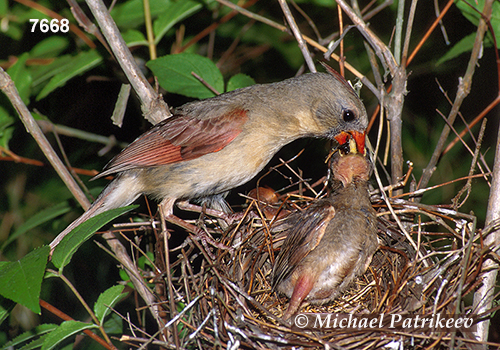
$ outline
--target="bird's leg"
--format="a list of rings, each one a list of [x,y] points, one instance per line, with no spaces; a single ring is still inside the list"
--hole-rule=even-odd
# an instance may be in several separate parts
[[[313,277],[309,274],[304,273],[300,275],[297,281],[296,281],[292,295],[290,299],[289,305],[287,310],[283,316],[283,319],[287,320],[295,313],[297,312],[303,300],[307,297],[309,293],[312,289],[314,285]]]
[[[225,221],[229,225],[235,222],[240,220],[244,217],[246,213],[226,213],[223,211],[211,208],[204,208],[198,205],[193,204],[187,201],[177,201],[177,207],[183,210],[194,212],[198,212],[199,213],[204,212],[209,215]],[[247,214],[251,215],[251,212]]]
[[[202,244],[207,248],[207,253],[210,254],[210,250],[208,248],[208,244],[209,244],[217,248],[226,250],[231,248],[219,242],[217,242],[204,231],[198,227],[187,222],[178,217],[173,214],[173,206],[175,202],[175,198],[165,198],[159,205],[162,213],[164,217],[167,221],[176,225],[194,234],[196,239],[201,240]],[[215,257],[211,257],[215,259]]]

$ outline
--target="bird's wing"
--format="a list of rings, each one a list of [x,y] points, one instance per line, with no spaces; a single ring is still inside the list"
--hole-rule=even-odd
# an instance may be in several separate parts
[[[275,262],[272,285],[274,289],[281,281],[285,280],[298,264],[312,251],[317,247],[323,236],[329,223],[335,217],[335,210],[330,201],[324,200],[311,207],[307,208],[304,212],[295,214],[291,220],[295,221],[291,228],[287,237]]]
[[[176,115],[159,123],[138,138],[107,164],[103,171],[94,178],[99,178],[114,173],[137,168],[164,165],[197,158],[203,155],[221,150],[237,137],[242,130],[243,125],[247,120],[247,112],[242,109],[237,109],[214,118],[201,119],[187,115]]]

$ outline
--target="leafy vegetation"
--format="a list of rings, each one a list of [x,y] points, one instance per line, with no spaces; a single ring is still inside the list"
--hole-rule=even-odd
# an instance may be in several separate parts
[[[153,238],[143,237],[137,227],[123,230],[130,239],[127,244],[147,245],[149,250],[131,259],[150,276],[135,276],[121,261],[118,269],[114,252],[88,241],[100,228],[133,209],[130,222],[149,223],[156,211],[154,202],[105,213],[81,225],[57,247],[50,259],[48,243],[82,212],[25,127],[7,96],[0,94],[0,154],[1,158],[0,249],[0,348],[41,349],[65,348],[71,346],[76,334],[87,333],[79,348],[128,348],[121,336],[130,332],[126,319],[151,336],[156,331],[155,318],[143,309],[145,297],[131,282],[134,278],[143,279],[152,287],[157,273]],[[60,156],[82,179],[80,184],[89,199],[100,192],[107,180],[88,182],[120,149],[122,143],[130,142],[149,127],[142,114],[141,102],[134,93],[118,99],[120,87],[128,81],[101,34],[92,27],[92,14],[85,3],[41,0],[36,2],[0,0],[0,65],[12,79],[21,99]],[[495,48],[500,26],[500,2],[493,2],[490,29],[482,42],[480,59],[470,63],[471,52],[476,44],[476,32],[486,0],[467,1],[456,1],[421,46],[416,46],[436,19],[432,1],[419,2],[412,27],[410,50],[418,49],[406,72],[401,135],[404,161],[411,160],[414,169],[403,192],[413,191],[432,155],[457,91],[469,65],[477,66],[470,80],[470,93],[460,106],[460,116],[454,127],[462,136],[456,145],[439,154],[439,162],[420,200],[424,203],[441,205],[477,216],[478,227],[484,227],[491,179],[487,166],[492,169],[498,125],[494,112],[499,94]],[[178,106],[193,99],[202,99],[252,84],[282,80],[308,70],[294,36],[283,30],[283,14],[277,2],[249,0],[237,3],[251,13],[231,9],[222,2],[207,0],[151,0],[145,11],[145,1],[126,0],[115,3],[110,11],[136,62],[152,86],[159,89],[169,106]],[[344,34],[339,46],[339,21],[337,4],[332,0],[303,0],[297,2],[307,16],[292,8],[300,29],[319,46],[310,49],[316,62],[324,58],[320,48],[336,47],[334,51],[378,88],[387,88],[394,80],[382,62],[374,71],[369,59],[378,60],[365,47],[364,38],[343,13]],[[368,136],[374,146],[379,144],[379,166],[384,186],[395,182],[390,168],[396,158],[389,156],[389,122],[377,112],[380,100],[366,85],[359,91],[369,113],[376,117]],[[373,11],[376,5],[388,5],[380,0],[368,8],[370,1],[358,1],[371,30],[391,48],[397,46],[393,41],[393,23],[404,20],[409,9],[398,15],[398,2]],[[304,170],[303,177],[316,180],[325,175],[325,145],[320,140],[298,141],[278,155],[289,159],[305,146],[307,156],[299,157],[291,165]],[[480,122],[485,116],[489,119],[478,162],[479,171],[470,172]],[[67,18],[72,25],[67,33],[34,26],[30,19],[57,21]],[[115,104],[127,104],[121,129],[110,120]],[[346,65],[332,61],[328,63],[355,83],[360,76]],[[244,204],[237,192],[246,193],[255,186],[254,182],[234,191],[229,203],[239,208]],[[278,188],[286,186],[271,177],[266,185]],[[178,333],[185,336],[190,330],[178,323]],[[189,317],[189,309],[180,301],[177,306],[181,310]],[[452,132],[445,142],[449,146],[457,136]],[[481,172],[467,183],[467,177]],[[268,166],[279,164],[277,157]],[[136,232],[141,238],[134,241]]]

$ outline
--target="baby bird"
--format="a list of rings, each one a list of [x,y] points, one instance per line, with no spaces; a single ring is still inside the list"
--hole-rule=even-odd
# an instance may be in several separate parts
[[[328,198],[319,200],[303,211],[292,214],[286,220],[285,227],[290,227],[289,232],[276,259],[272,274],[272,288],[286,295],[290,300],[288,308],[284,315],[284,319],[288,319],[297,311],[304,300],[317,304],[325,303],[332,300],[348,287],[352,281],[366,271],[378,246],[376,216],[369,199],[368,182],[371,171],[371,164],[366,157],[358,152],[354,140],[350,139],[348,143],[340,147],[333,157],[331,164],[332,178],[331,183],[332,191]]]

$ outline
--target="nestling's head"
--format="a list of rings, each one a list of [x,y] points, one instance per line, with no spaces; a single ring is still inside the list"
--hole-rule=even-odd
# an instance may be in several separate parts
[[[338,149],[332,157],[331,165],[330,166],[335,180],[341,181],[344,187],[346,187],[350,184],[357,181],[368,181],[372,171],[372,164],[364,154],[358,151],[357,144],[354,139],[350,138],[348,142],[338,147]]]

